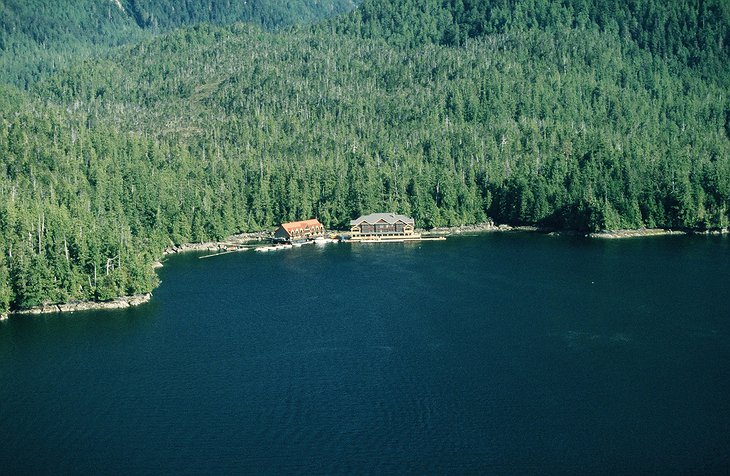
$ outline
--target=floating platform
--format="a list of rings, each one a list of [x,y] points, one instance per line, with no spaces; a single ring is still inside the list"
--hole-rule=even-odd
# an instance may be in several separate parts
[[[262,252],[277,251],[285,249],[290,249],[294,246],[291,244],[282,244],[280,245],[264,246],[255,248],[256,253],[257,252]]]
[[[341,240],[334,238],[318,237],[312,242],[318,245],[325,245],[331,243],[336,243],[340,241]]]
[[[447,238],[443,236],[433,237],[423,237],[419,235],[414,235],[412,236],[395,236],[371,237],[373,236],[365,237],[352,237],[344,241],[347,242],[374,243],[399,243],[408,242],[431,241],[443,241]]]
[[[252,248],[248,247],[239,246],[234,249],[226,249],[225,251],[221,251],[216,253],[202,256],[199,257],[199,259],[204,259],[222,255],[238,252],[246,251]]]

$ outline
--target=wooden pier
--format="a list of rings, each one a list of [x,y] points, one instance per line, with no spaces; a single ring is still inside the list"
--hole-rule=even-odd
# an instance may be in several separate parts
[[[198,259],[203,259],[218,256],[224,255],[232,253],[246,251],[252,249],[253,247],[248,246],[246,247],[242,246],[238,246],[234,249],[226,248],[224,251],[220,251],[216,253],[202,256]]]
[[[346,242],[361,243],[398,243],[409,242],[432,241],[443,241],[447,238],[443,236],[433,237],[423,237],[419,235],[412,235],[410,236],[390,236],[392,237],[384,236],[380,237],[376,236],[360,237],[356,237],[345,240]]]

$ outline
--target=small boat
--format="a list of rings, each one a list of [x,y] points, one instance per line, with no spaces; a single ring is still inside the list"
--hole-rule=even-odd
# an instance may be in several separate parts
[[[259,252],[263,252],[276,251],[284,249],[289,249],[293,247],[293,245],[288,243],[283,243],[285,244],[273,244],[275,245],[262,246],[255,248],[255,251]]]
[[[338,241],[337,239],[324,237],[317,237],[314,241],[315,244],[320,245],[324,245],[330,243],[334,243]]]

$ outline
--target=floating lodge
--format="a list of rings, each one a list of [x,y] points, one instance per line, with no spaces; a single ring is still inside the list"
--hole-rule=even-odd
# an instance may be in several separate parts
[[[374,214],[365,215],[351,221],[350,226],[350,237],[348,241],[353,241],[357,242],[368,241],[412,241],[421,240],[420,234],[415,232],[415,222],[413,218],[402,215],[391,213],[372,213]]]

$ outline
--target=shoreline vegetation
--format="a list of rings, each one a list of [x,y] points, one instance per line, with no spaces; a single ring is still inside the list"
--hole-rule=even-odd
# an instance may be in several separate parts
[[[483,223],[448,227],[439,227],[428,230],[419,230],[424,237],[452,236],[499,232],[535,232],[556,235],[575,235],[579,234],[592,239],[620,239],[688,234],[701,235],[721,235],[730,234],[730,227],[714,230],[683,230],[659,228],[649,228],[614,230],[606,230],[584,234],[574,231],[561,231],[531,226],[514,226],[487,221]],[[8,319],[9,315],[34,315],[54,313],[70,313],[79,311],[128,308],[150,302],[152,292],[138,295],[119,297],[109,301],[83,301],[67,303],[47,304],[24,310],[14,311],[0,315],[0,321]],[[268,240],[272,236],[270,231],[253,232],[234,234],[221,241],[211,241],[170,246],[163,251],[163,256],[196,251],[222,252],[240,246]],[[156,261],[151,265],[156,269],[163,266],[162,262]]]
[[[66,303],[48,304],[18,311],[12,311],[7,314],[0,315],[0,320],[4,320],[8,319],[9,315],[34,315],[58,313],[71,313],[80,311],[114,309],[121,309],[133,307],[149,302],[153,293],[144,293],[135,295],[118,297],[108,301],[79,301]]]

